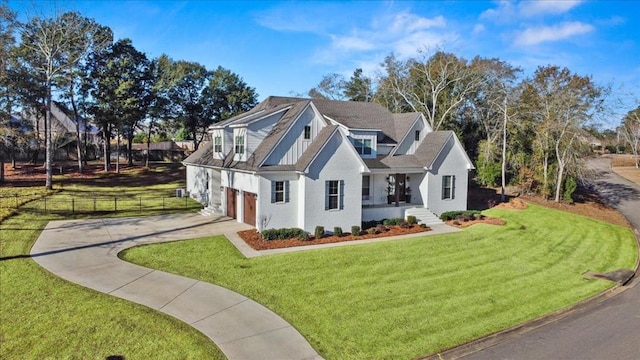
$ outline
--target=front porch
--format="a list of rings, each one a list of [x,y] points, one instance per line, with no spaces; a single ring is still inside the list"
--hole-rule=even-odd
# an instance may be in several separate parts
[[[423,208],[423,205],[419,204],[403,204],[398,204],[398,207],[394,204],[387,204],[363,205],[362,212],[362,221],[369,221],[386,219],[393,218],[405,218],[405,214],[406,210],[416,208]]]

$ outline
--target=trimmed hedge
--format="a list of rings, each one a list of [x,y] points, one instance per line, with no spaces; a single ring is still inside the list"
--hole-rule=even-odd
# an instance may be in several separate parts
[[[301,240],[308,240],[309,236],[303,229],[295,228],[282,228],[278,229],[271,229],[263,230],[261,233],[262,238],[266,240],[281,240],[293,238],[297,238]]]
[[[314,233],[315,238],[317,239],[321,239],[325,234],[325,230],[323,226],[316,226]]]
[[[342,237],[343,236],[343,232],[341,227],[334,227],[334,230],[333,235],[338,237]]]
[[[458,218],[458,217],[469,218],[473,217],[475,219],[476,215],[480,215],[481,211],[475,210],[467,210],[465,211],[453,211],[445,212],[440,215],[440,219],[444,221],[454,220]]]
[[[391,219],[387,219],[383,220],[383,225],[387,226],[398,225],[402,224],[404,221],[404,219],[402,218],[389,218]]]
[[[417,223],[417,219],[416,216],[410,215],[408,216],[407,217],[407,222],[411,225],[415,224]]]
[[[351,234],[354,236],[359,236],[361,232],[361,228],[358,226],[352,226],[351,229]]]

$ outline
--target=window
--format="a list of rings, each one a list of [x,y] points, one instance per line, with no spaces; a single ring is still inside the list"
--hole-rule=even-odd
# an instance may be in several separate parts
[[[370,196],[370,176],[366,175],[362,177],[362,199],[365,200],[369,200]]]
[[[325,210],[342,210],[344,207],[344,180],[330,180],[325,182]]]
[[[354,146],[358,153],[358,154],[363,155],[371,155],[372,151],[371,145],[372,143],[373,142],[369,139],[355,139],[354,142]]]
[[[420,141],[420,130],[416,130],[415,133],[415,141]]]
[[[285,203],[289,202],[289,181],[271,181],[271,203]]]
[[[214,152],[220,153],[221,151],[222,153],[222,139],[220,136],[216,136],[215,138],[214,136]]]
[[[311,138],[311,126],[308,126],[308,125],[304,127],[304,139],[306,140],[310,140]]]
[[[244,154],[244,136],[240,135],[235,137],[235,153],[238,154]]]
[[[454,199],[455,183],[455,176],[449,175],[447,176],[443,176],[442,181],[442,198],[443,200],[447,199],[452,200],[450,199]]]

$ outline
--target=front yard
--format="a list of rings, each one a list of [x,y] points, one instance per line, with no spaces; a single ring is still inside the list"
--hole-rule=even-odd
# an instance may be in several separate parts
[[[613,286],[611,282],[586,278],[581,275],[587,271],[606,272],[622,268],[633,269],[637,254],[635,238],[629,229],[577,215],[531,205],[527,210],[492,209],[485,214],[506,219],[506,226],[476,225],[461,233],[247,259],[243,258],[223,236],[129,249],[122,255],[124,259],[155,268],[222,285],[252,298],[272,309],[294,325],[326,359],[358,359],[415,358],[476,338],[568,306]]]

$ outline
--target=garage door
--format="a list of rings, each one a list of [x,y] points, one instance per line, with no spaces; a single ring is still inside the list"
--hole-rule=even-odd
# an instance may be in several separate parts
[[[244,192],[243,215],[244,223],[255,226],[256,222],[256,194],[247,192]]]
[[[226,211],[227,216],[235,219],[237,217],[236,208],[237,210],[236,197],[236,191],[235,189],[227,188],[226,195],[227,213]]]

